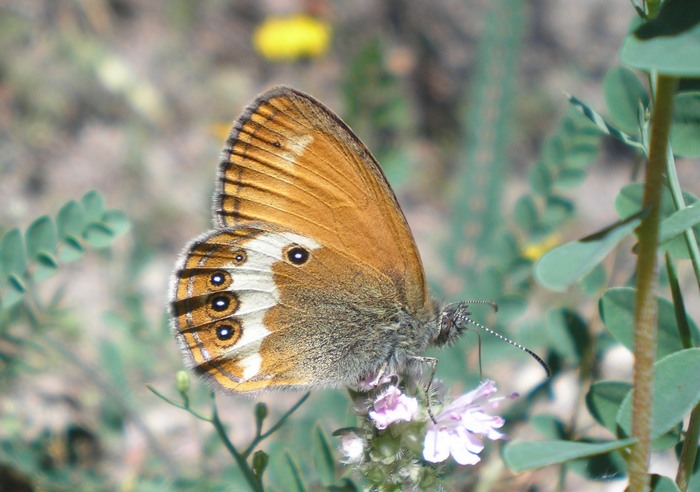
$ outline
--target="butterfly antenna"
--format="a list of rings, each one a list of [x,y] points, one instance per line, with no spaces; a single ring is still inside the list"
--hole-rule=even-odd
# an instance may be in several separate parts
[[[485,332],[490,334],[524,351],[534,358],[544,369],[548,378],[551,377],[551,372],[548,366],[543,359],[531,350],[516,342],[500,334],[480,323],[470,318],[468,313],[457,312],[456,314],[460,320],[470,324],[479,328]],[[482,301],[477,303],[493,305],[496,309],[495,303],[491,301]],[[479,343],[479,353],[481,350],[481,343]],[[470,301],[471,305],[476,301]]]
[[[469,301],[465,301],[458,303],[461,305],[465,307],[469,305],[476,304],[486,304],[490,306],[494,309],[494,312],[498,312],[498,306],[496,302],[491,300],[467,300]]]

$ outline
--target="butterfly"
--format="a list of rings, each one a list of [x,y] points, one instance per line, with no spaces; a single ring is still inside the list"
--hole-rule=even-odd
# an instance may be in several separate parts
[[[430,296],[421,259],[405,216],[381,168],[368,149],[336,114],[312,97],[289,87],[275,87],[259,95],[235,122],[222,152],[214,199],[214,228],[189,242],[179,259],[171,281],[171,326],[188,366],[220,387],[235,394],[254,395],[269,389],[306,389],[310,387],[352,385],[387,371],[398,371],[416,361],[429,345],[445,345],[455,340],[470,320],[463,304],[443,307]]]

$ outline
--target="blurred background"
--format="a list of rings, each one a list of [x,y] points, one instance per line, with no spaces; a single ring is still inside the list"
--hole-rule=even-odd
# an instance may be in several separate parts
[[[618,63],[617,52],[635,12],[627,0],[469,0],[408,1],[252,0],[0,0],[0,231],[26,227],[41,214],[54,215],[63,204],[95,188],[103,194],[108,207],[122,210],[131,221],[130,232],[115,239],[110,249],[88,252],[80,261],[66,265],[36,288],[39,318],[20,310],[3,313],[0,349],[0,490],[226,490],[238,474],[209,427],[152,395],[145,383],[173,396],[175,373],[183,366],[165,315],[168,282],[176,257],[187,241],[211,225],[211,199],[220,149],[233,120],[259,92],[278,83],[312,94],[339,114],[375,154],[396,191],[419,245],[432,287],[440,299],[495,298],[506,307],[497,317],[485,310],[474,313],[481,320],[536,350],[542,347],[543,306],[556,296],[532,285],[530,271],[503,268],[482,254],[490,243],[485,237],[519,225],[512,213],[518,199],[534,186],[530,171],[566,120],[583,131],[585,172],[571,173],[575,185],[560,196],[568,225],[552,237],[553,227],[508,236],[521,264],[529,267],[547,246],[592,232],[615,220],[612,198],[635,173],[635,156],[610,138],[602,142],[568,109],[564,91],[596,107],[604,107],[601,85],[606,72]],[[263,447],[273,455],[292,448],[303,470],[313,467],[307,436],[319,425],[326,434],[353,421],[344,391],[316,391],[290,425]],[[541,368],[523,352],[482,338],[484,375],[496,380],[504,393],[527,393],[545,378]],[[475,336],[466,336],[458,346],[440,354],[439,374],[457,394],[479,379]],[[495,453],[480,468],[506,477],[502,490],[553,490],[557,475],[546,471],[516,476],[508,473]],[[246,443],[253,431],[252,402],[220,397],[221,413],[235,442]],[[545,407],[564,416],[576,412],[575,379],[563,380]],[[287,409],[300,395],[266,395],[273,416]],[[207,388],[193,381],[193,401],[208,412]],[[537,436],[525,426],[508,429],[517,436]],[[594,313],[595,305],[582,297],[572,300]],[[630,356],[618,353],[621,368]]]

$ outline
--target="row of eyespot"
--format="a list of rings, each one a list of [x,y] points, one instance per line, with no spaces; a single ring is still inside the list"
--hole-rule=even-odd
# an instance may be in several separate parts
[[[210,307],[214,315],[218,317],[223,315],[235,313],[240,304],[234,293],[230,292],[221,292],[212,295],[207,299],[207,303]],[[235,337],[236,339],[240,337],[241,326],[239,322],[231,323],[231,319],[217,324],[216,329],[216,336],[221,341],[229,341]],[[286,254],[288,260],[295,265],[302,265],[308,261],[309,257],[309,251],[301,247],[296,246],[289,249]],[[231,278],[229,273],[225,271],[215,271],[211,275],[209,280],[210,286],[216,289],[227,288],[231,282]],[[235,258],[239,264],[245,262],[245,256],[241,255]]]

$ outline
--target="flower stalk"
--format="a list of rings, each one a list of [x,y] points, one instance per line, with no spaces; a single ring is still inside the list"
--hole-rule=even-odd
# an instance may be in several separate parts
[[[185,410],[198,419],[210,423],[214,428],[220,440],[238,466],[250,489],[255,492],[262,492],[264,488],[262,480],[262,474],[267,464],[267,455],[262,451],[258,451],[253,455],[252,466],[248,465],[248,459],[257,445],[279,429],[286,421],[309,397],[310,393],[305,394],[266,432],[262,433],[262,424],[267,415],[267,411],[263,404],[256,405],[256,435],[250,445],[242,453],[238,450],[229,437],[225,425],[219,416],[215,393],[210,391],[211,411],[211,416],[204,415],[193,409],[188,394],[189,386],[187,375],[184,371],[178,373],[177,382],[178,391],[182,399],[182,404],[167,397],[150,385],[146,385],[149,390],[164,401],[175,407]]]
[[[648,213],[638,229],[639,245],[637,272],[637,291],[635,309],[635,348],[632,435],[639,441],[632,449],[629,461],[629,491],[634,492],[648,491],[650,485],[648,471],[651,449],[651,429],[653,398],[653,365],[656,357],[657,341],[657,311],[656,288],[658,272],[658,243],[660,220],[660,207],[666,167],[674,95],[677,82],[675,78],[664,75],[657,75],[654,111],[652,116],[648,165],[646,171],[643,204]]]

